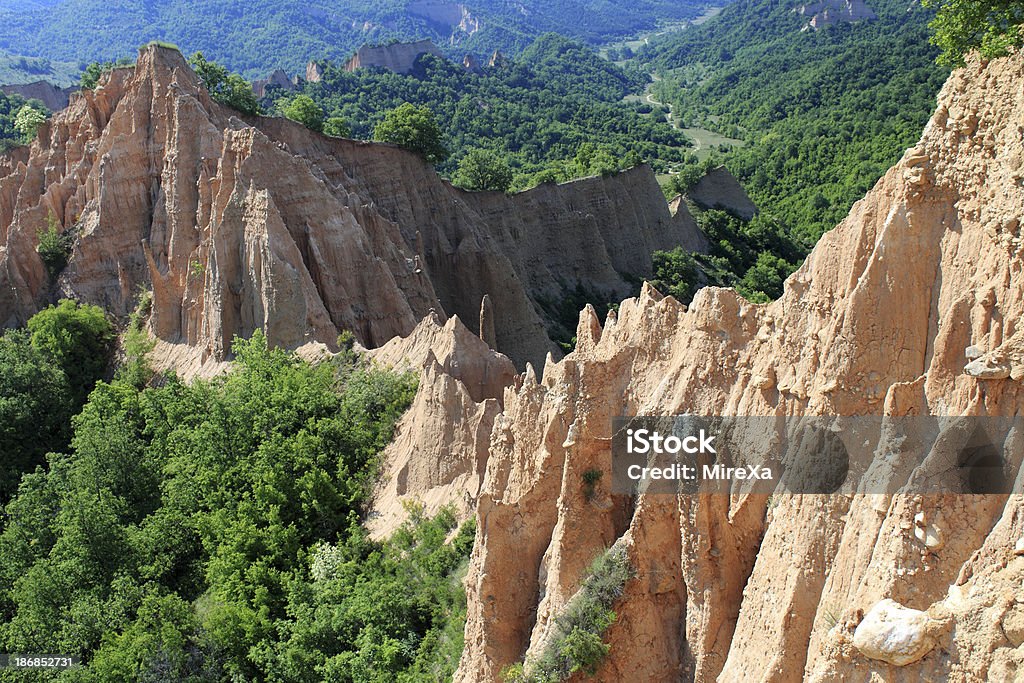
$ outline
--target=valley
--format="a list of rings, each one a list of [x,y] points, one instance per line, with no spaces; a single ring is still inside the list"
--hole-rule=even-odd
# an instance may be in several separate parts
[[[987,0],[981,16],[950,0],[908,6],[895,0],[681,2],[433,0],[323,3],[170,0],[117,7],[88,0],[11,0],[0,13],[0,260],[0,683],[146,681],[554,683],[592,681],[1012,681],[1024,678],[1023,335],[1018,326],[1024,307],[1024,10]],[[632,458],[634,440],[689,448],[709,488],[665,480],[679,462]],[[77,658],[69,667],[37,672],[6,665],[9,652]]]

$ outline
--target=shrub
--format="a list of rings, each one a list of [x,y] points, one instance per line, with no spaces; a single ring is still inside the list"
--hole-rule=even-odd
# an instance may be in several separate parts
[[[603,476],[603,471],[596,468],[592,468],[585,471],[582,476],[585,496],[588,501],[592,499],[595,491],[596,486]]]
[[[504,192],[508,190],[512,183],[513,175],[510,165],[504,157],[493,151],[481,149],[471,149],[460,162],[458,170],[453,179],[454,184],[467,190],[474,191],[495,191]]]
[[[29,320],[28,327],[33,345],[61,366],[78,401],[83,403],[97,381],[103,377],[109,362],[114,340],[113,328],[101,308],[65,299],[39,312]]]
[[[43,125],[47,119],[47,113],[27,103],[21,108],[16,116],[14,126],[16,131],[20,133],[25,142],[31,142],[37,135],[39,127]]]
[[[594,675],[610,647],[602,641],[602,633],[615,621],[616,615],[611,608],[623,593],[626,582],[634,575],[624,548],[614,546],[591,563],[582,586],[555,622],[555,633],[542,653],[532,663],[511,665],[502,672],[505,683],[557,683],[578,672]]]
[[[62,232],[55,216],[51,212],[47,220],[47,229],[38,231],[38,240],[37,251],[41,258],[51,280],[53,282],[66,266],[72,247],[72,236],[69,232]]]
[[[449,152],[443,143],[443,136],[434,114],[430,109],[424,106],[416,106],[410,103],[405,103],[387,113],[382,121],[373,130],[373,140],[394,144],[419,154],[429,163],[439,163],[448,158]]]
[[[226,68],[214,62],[206,60],[202,52],[197,52],[189,58],[189,62],[203,83],[212,98],[219,103],[235,109],[244,114],[252,116],[260,113],[260,106],[250,84],[237,74],[229,73]]]
[[[285,117],[319,133],[324,129],[324,113],[309,95],[301,94],[296,96],[286,103],[282,109]]]
[[[933,31],[931,42],[942,50],[939,61],[945,64],[956,66],[963,64],[965,55],[972,50],[978,50],[983,57],[995,57],[1007,54],[1011,48],[1024,45],[1024,4],[1011,0],[923,0],[923,6],[938,10],[930,26]]]
[[[134,63],[132,59],[126,57],[122,57],[116,61],[96,62],[92,62],[85,67],[80,78],[80,88],[83,90],[91,90],[97,87],[100,78],[106,73],[118,68],[130,66]]]
[[[655,251],[652,255],[654,278],[652,285],[661,293],[672,296],[684,304],[689,304],[697,288],[699,277],[699,270],[692,253],[683,251],[680,246],[670,251]]]
[[[345,118],[338,116],[331,116],[323,123],[323,133],[329,137],[344,138],[348,138],[352,137],[352,132],[351,127]]]

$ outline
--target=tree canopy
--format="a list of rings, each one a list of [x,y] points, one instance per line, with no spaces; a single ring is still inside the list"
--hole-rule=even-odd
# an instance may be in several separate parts
[[[81,408],[93,387],[105,374],[112,352],[112,326],[98,307],[63,301],[58,305],[45,309],[31,318],[27,330],[11,330],[0,336],[0,454],[0,505],[4,504],[16,490],[20,476],[44,464],[46,453],[67,449],[71,434],[71,419]]]
[[[443,141],[444,137],[433,112],[427,107],[405,103],[387,113],[381,122],[374,128],[373,137],[375,141],[391,143],[417,153],[430,163],[436,163],[446,160],[450,154]]]
[[[461,652],[466,603],[460,580],[474,536],[472,523],[459,530],[451,510],[432,518],[413,508],[408,522],[385,543],[370,541],[360,524],[363,507],[379,469],[378,456],[415,392],[415,378],[369,366],[349,352],[315,366],[268,345],[262,333],[235,342],[233,371],[216,379],[185,384],[170,374],[148,388],[124,379],[98,383],[81,410],[61,402],[73,392],[63,367],[88,351],[97,319],[92,308],[60,305],[33,324],[32,335],[17,330],[0,337],[0,435],[7,469],[13,448],[32,446],[38,457],[40,435],[62,435],[47,444],[46,468],[4,471],[0,483],[21,482],[0,518],[0,652],[62,652],[84,658],[74,681],[189,681],[232,680],[321,681],[417,681],[449,678]]]
[[[299,94],[286,103],[282,110],[285,116],[289,119],[297,122],[314,131],[321,132],[324,128],[324,113],[309,95]]]
[[[235,73],[229,73],[224,66],[208,60],[204,56],[202,52],[197,52],[189,58],[189,62],[214,100],[222,104],[233,108],[246,115],[255,115],[260,113],[260,106],[250,83]]]
[[[23,137],[26,141],[30,141],[36,137],[39,128],[47,119],[47,114],[43,111],[29,104],[25,104],[18,112],[15,119],[14,127]]]
[[[1018,0],[923,0],[923,6],[937,10],[937,14],[931,24],[933,31],[932,42],[942,50],[941,61],[954,66],[963,64],[966,53],[977,49],[982,56],[993,57],[1005,55],[1012,48],[1024,45],[1024,5]]]
[[[464,156],[453,179],[454,184],[465,189],[473,191],[489,190],[503,192],[507,191],[512,183],[513,175],[507,160],[499,153],[483,149],[472,149]]]

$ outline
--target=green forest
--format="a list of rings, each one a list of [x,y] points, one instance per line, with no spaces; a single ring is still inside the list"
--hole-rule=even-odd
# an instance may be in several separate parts
[[[77,62],[113,60],[152,40],[172,41],[188,52],[198,51],[251,79],[261,77],[278,68],[297,74],[309,59],[344,60],[363,43],[431,38],[460,60],[469,51],[485,57],[498,48],[508,54],[518,53],[540,34],[552,31],[584,41],[598,41],[654,28],[659,22],[684,20],[699,15],[705,3],[697,0],[566,0],[561,2],[484,0],[427,3],[408,0],[253,0],[243,3],[232,0],[134,0],[112,3],[101,0],[48,0],[37,2],[4,3],[0,11],[0,48],[14,54]],[[463,5],[476,22],[460,30]]]
[[[32,122],[47,118],[50,113],[42,103],[37,100],[28,100],[16,94],[6,94],[0,90],[0,153],[11,147],[27,143],[36,136],[32,126]],[[35,114],[25,111],[31,109]]]
[[[235,342],[233,370],[215,380],[183,383],[171,375],[152,375],[145,362],[146,345],[135,322],[116,371],[113,328],[100,309],[67,301],[36,314],[24,330],[7,331],[0,340],[0,452],[5,453],[0,529],[0,652],[58,652],[83,658],[84,666],[53,675],[67,681],[421,681],[448,679],[461,653],[465,600],[460,580],[475,534],[471,523],[458,530],[450,511],[428,519],[413,508],[408,522],[383,544],[369,540],[360,524],[363,506],[378,470],[378,456],[415,392],[415,377],[369,366],[350,351],[314,367],[285,351],[268,348],[262,333]],[[41,673],[3,670],[0,681],[39,681]]]
[[[83,65],[77,62],[60,62],[44,57],[27,58],[23,56],[9,55],[0,48],[0,84],[6,85],[28,83],[44,80],[59,86],[64,87],[71,85],[76,81]]]
[[[346,72],[340,64],[325,62],[322,82],[304,84],[302,92],[317,104],[320,119],[344,120],[349,135],[368,140],[388,112],[406,103],[429,108],[441,124],[445,144],[451,154],[437,169],[450,177],[473,150],[487,150],[501,156],[514,172],[513,189],[521,189],[545,180],[563,180],[594,173],[608,172],[646,160],[658,171],[687,159],[688,138],[665,122],[662,114],[647,104],[622,102],[625,97],[644,88],[648,76],[636,70],[625,70],[599,57],[595,52],[576,42],[549,32],[536,40],[518,57],[500,66],[473,73],[447,60],[424,54],[413,73],[404,75],[372,68]],[[269,113],[285,114],[295,95],[273,90],[263,103]]]
[[[818,30],[802,30],[807,20],[792,11],[792,5],[764,0],[739,0],[703,26],[659,38],[638,54],[641,61],[663,77],[653,88],[657,100],[668,103],[681,127],[703,127],[744,142],[715,156],[738,178],[761,209],[778,219],[806,250],[846,215],[850,208],[905,151],[916,142],[935,105],[935,96],[949,72],[935,62],[940,51],[929,43],[930,11],[893,0],[870,2],[878,20],[830,25]]]

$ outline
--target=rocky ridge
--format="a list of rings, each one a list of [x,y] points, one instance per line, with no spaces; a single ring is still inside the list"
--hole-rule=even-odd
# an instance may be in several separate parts
[[[344,70],[350,72],[362,68],[374,68],[386,70],[401,74],[408,74],[414,69],[416,62],[422,55],[429,54],[445,60],[443,53],[429,40],[420,41],[405,43],[399,42],[376,46],[364,45],[359,48],[354,56],[345,63]]]
[[[284,119],[244,118],[212,101],[179,52],[152,45],[141,52],[136,68],[114,69],[95,90],[73,96],[70,106],[44,126],[27,159],[17,151],[0,160],[0,324],[18,325],[54,297],[67,296],[99,304],[118,317],[133,310],[141,290],[152,289],[150,328],[168,359],[195,372],[226,359],[232,338],[263,327],[272,344],[293,348],[316,342],[332,348],[339,329],[351,330],[363,345],[371,348],[408,333],[433,310],[442,319],[452,315],[475,321],[485,294],[491,296],[495,346],[520,365],[559,351],[547,336],[548,319],[541,301],[559,301],[580,286],[613,300],[629,293],[636,278],[650,276],[650,252],[683,244],[700,245],[703,239],[689,214],[670,214],[651,171],[644,166],[612,177],[587,179],[561,186],[547,185],[516,195],[462,192],[442,180],[418,156],[392,146],[326,138]],[[68,266],[52,284],[35,247],[50,214],[74,237]]]
[[[76,87],[61,88],[46,81],[36,81],[31,83],[23,84],[4,85],[0,86],[0,90],[7,94],[16,94],[28,99],[36,99],[42,102],[50,111],[58,111],[65,108],[68,104],[71,93],[77,91]]]
[[[498,681],[504,666],[538,657],[593,557],[614,544],[625,548],[635,573],[615,607],[617,618],[605,635],[611,649],[594,678],[601,681],[1021,680],[1024,676],[1024,508],[1020,494],[846,495],[616,496],[609,489],[611,417],[636,414],[1021,416],[1024,401],[1018,321],[1024,311],[1024,87],[1024,55],[984,62],[974,60],[951,76],[922,138],[818,245],[775,303],[752,306],[728,289],[704,288],[688,308],[646,286],[638,299],[627,300],[602,325],[590,307],[580,315],[577,349],[559,362],[547,361],[540,380],[532,367],[503,395],[504,409],[495,419],[477,510],[478,530],[467,582],[469,607],[465,649],[456,682]],[[1019,492],[1023,449],[1018,437],[1008,442],[1006,472]],[[926,466],[915,462],[905,471],[879,474],[896,485]],[[583,474],[594,469],[605,473],[590,493],[584,490]]]
[[[758,209],[735,177],[723,166],[720,166],[710,170],[702,177],[687,191],[686,196],[702,209],[718,209],[726,211],[745,220],[750,220],[758,213]]]
[[[382,455],[382,476],[373,494],[367,524],[372,536],[382,538],[390,534],[407,516],[405,503],[412,502],[422,505],[425,513],[434,515],[445,505],[454,506],[458,519],[465,520],[473,516],[488,455],[489,437],[496,415],[500,412],[505,388],[516,381],[515,367],[507,357],[490,349],[482,339],[468,330],[456,316],[443,322],[433,314],[423,320],[408,337],[395,339],[366,354],[376,363],[402,371],[419,373],[419,386],[412,406],[397,425],[395,438]],[[452,415],[461,417],[453,422]]]
[[[795,11],[802,16],[809,17],[808,21],[803,30],[816,30],[831,24],[873,20],[878,17],[873,10],[862,0],[821,0],[821,1],[799,6]]]

